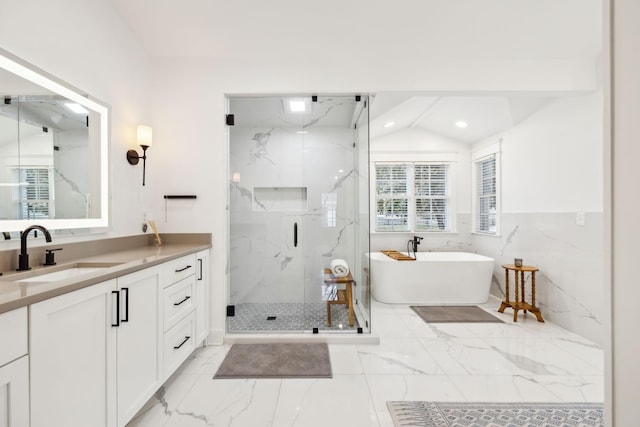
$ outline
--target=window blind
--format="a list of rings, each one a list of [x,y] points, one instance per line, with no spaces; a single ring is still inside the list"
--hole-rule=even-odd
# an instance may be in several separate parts
[[[450,220],[450,192],[449,163],[415,163],[408,162],[404,163],[375,163],[376,185],[376,231],[451,231]]]
[[[448,200],[448,164],[415,164],[414,169],[415,209],[416,214],[415,225],[415,229],[419,231],[444,231],[449,229]]]
[[[17,218],[24,219],[45,219],[49,218],[50,191],[49,178],[49,170],[46,168],[18,168],[14,170],[14,180],[21,184],[15,188],[13,196],[17,212]]]
[[[496,156],[493,154],[476,162],[476,223],[476,229],[481,232],[488,233],[496,233],[496,217],[497,213],[496,198]]]
[[[409,226],[408,218],[407,169],[407,164],[375,164],[376,182],[376,231],[409,231]]]

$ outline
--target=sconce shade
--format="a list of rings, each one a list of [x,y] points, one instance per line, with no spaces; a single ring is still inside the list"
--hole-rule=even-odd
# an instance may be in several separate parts
[[[152,147],[152,129],[150,126],[142,125],[137,125],[137,141],[140,146]]]
[[[146,164],[146,158],[147,160],[146,151],[147,149],[152,146],[152,129],[150,126],[142,125],[137,125],[137,140],[138,144],[142,147],[143,151],[143,155],[139,156],[136,150],[127,150],[126,156],[128,163],[132,165],[137,165],[142,158],[143,164],[143,181],[142,185],[145,186]]]

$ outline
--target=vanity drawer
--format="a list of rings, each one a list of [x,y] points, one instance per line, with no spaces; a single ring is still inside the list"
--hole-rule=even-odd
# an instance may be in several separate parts
[[[164,275],[163,279],[165,287],[170,285],[187,277],[194,275],[196,268],[196,257],[194,253],[174,260],[169,261],[164,264]]]
[[[196,303],[195,276],[190,276],[164,289],[164,331],[168,330],[187,314],[193,311]]]
[[[0,314],[0,367],[28,353],[28,322],[27,307],[23,307],[18,309]]]
[[[188,356],[192,353],[195,348],[196,319],[194,311],[184,318],[168,331],[164,335],[164,372],[166,377],[172,374]]]

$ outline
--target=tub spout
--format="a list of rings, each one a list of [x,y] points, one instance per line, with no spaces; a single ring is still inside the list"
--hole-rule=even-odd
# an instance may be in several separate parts
[[[412,252],[413,253],[413,257],[416,258],[417,248],[423,238],[418,236],[414,236],[412,239],[407,242],[407,252],[410,257]]]

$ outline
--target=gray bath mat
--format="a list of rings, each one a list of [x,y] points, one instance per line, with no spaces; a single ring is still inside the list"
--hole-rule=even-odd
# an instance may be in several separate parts
[[[395,427],[414,426],[432,427],[463,426],[485,427],[506,426],[529,426],[604,427],[604,412],[603,405],[599,403],[485,403],[451,402],[397,401],[387,402],[387,406],[391,414]]]
[[[271,343],[267,344],[233,344],[213,378],[332,378],[332,373],[328,345],[324,343]]]
[[[497,317],[476,306],[410,306],[425,322],[430,323],[494,323],[503,323],[503,321]]]

